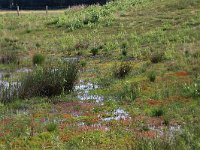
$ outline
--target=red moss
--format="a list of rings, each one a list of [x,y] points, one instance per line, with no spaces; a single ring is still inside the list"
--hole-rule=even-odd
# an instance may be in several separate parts
[[[147,102],[149,106],[159,106],[163,104],[159,101],[157,100],[148,100]]]
[[[174,74],[178,77],[182,77],[190,75],[188,74],[190,73],[183,71],[179,71],[181,72],[177,72]]]
[[[163,117],[149,117],[146,122],[148,125],[153,126],[159,127],[163,126],[164,121]]]

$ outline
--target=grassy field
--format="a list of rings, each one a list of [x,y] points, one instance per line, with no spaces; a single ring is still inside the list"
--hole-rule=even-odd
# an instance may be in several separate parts
[[[0,149],[60,149],[80,149],[87,150],[100,149],[167,150],[200,150],[200,42],[200,0],[116,0],[102,6],[96,5],[85,7],[79,6],[64,10],[50,11],[47,16],[44,11],[24,11],[18,17],[16,12],[0,11],[0,135]]]

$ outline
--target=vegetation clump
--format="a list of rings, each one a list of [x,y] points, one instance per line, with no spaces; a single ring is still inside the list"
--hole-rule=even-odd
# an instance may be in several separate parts
[[[93,56],[96,56],[98,54],[99,50],[99,48],[95,47],[91,49],[91,52]]]
[[[160,52],[154,52],[151,56],[150,58],[151,62],[155,64],[161,62],[164,58],[164,54]]]
[[[47,124],[46,128],[48,132],[52,132],[56,130],[57,129],[57,125],[54,123],[50,123],[48,124]]]
[[[121,46],[121,52],[123,56],[127,56],[128,43],[127,42],[123,42]]]
[[[50,97],[62,94],[64,92],[69,92],[73,90],[74,85],[77,80],[78,74],[78,68],[77,64],[73,63],[66,63],[68,64],[64,64],[55,66],[51,66],[39,67],[35,70],[24,77],[23,78],[21,82],[21,87],[19,93],[20,97],[23,98],[28,98],[40,96],[45,97]]]
[[[152,108],[151,115],[153,117],[159,117],[163,115],[164,113],[163,109],[161,108],[154,108],[153,110]]]
[[[156,72],[154,71],[152,71],[148,74],[148,78],[150,82],[154,82],[156,79]]]
[[[130,63],[126,62],[121,62],[121,63],[114,66],[114,68],[113,73],[114,77],[121,79],[124,78],[130,73],[131,69],[132,68]]]
[[[45,60],[45,56],[41,54],[36,54],[33,56],[32,63],[33,61],[33,65],[39,65],[43,64]]]

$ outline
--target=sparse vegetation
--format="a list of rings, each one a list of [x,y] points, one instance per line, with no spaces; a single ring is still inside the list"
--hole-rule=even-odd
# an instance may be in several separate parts
[[[199,87],[200,65],[199,41],[200,37],[200,0],[114,0],[104,5],[76,6],[63,10],[49,10],[47,15],[42,11],[20,11],[19,17],[15,13],[8,11],[0,11],[0,135],[0,149],[92,149],[123,149],[136,149],[150,150],[155,149],[162,150],[187,149],[196,150],[200,149],[199,144],[200,134],[199,130],[200,122],[200,91]]]
[[[0,58],[0,63],[5,64],[13,64],[11,63],[15,64],[19,64],[19,58],[17,53],[16,52],[8,51],[4,51],[6,52],[2,52]]]

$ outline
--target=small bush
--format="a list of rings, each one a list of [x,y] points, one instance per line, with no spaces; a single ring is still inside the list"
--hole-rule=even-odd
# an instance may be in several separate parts
[[[91,51],[92,55],[95,56],[98,54],[99,50],[99,48],[95,47],[96,48],[92,48]]]
[[[154,117],[158,117],[163,115],[164,113],[163,109],[161,108],[156,108],[151,111],[151,116]]]
[[[122,54],[123,56],[127,56],[127,50],[126,49],[122,49]]]
[[[123,56],[127,56],[127,51],[128,45],[125,41],[124,43],[122,43],[121,47],[121,51]]]
[[[154,52],[156,53],[153,53],[150,59],[152,63],[158,63],[162,61],[164,57],[164,54],[159,52]]]
[[[154,82],[156,79],[156,72],[155,71],[151,71],[148,75],[149,80],[150,82]]]
[[[23,77],[21,83],[21,87],[19,93],[20,98],[29,98],[39,96],[46,97],[50,97],[62,94],[64,92],[68,92],[72,91],[75,83],[78,77],[78,67],[76,63],[65,63],[65,64],[53,66],[44,67],[40,67],[36,68],[33,72],[29,72],[26,76]]]
[[[85,61],[80,61],[80,63],[81,67],[85,67],[87,64],[87,62]]]
[[[56,130],[57,129],[57,125],[53,123],[51,123],[47,125],[46,128],[48,132],[52,132]]]
[[[43,62],[44,64],[45,58],[42,54],[35,54],[33,57],[32,61],[34,65],[41,65]]]
[[[114,67],[113,73],[114,77],[118,78],[120,78],[118,79],[123,78],[129,74],[131,70],[131,66],[130,63],[124,62],[121,63],[121,64]]]

